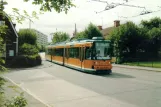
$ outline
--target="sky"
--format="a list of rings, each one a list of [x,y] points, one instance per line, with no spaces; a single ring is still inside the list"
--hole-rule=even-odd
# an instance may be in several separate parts
[[[90,0],[74,0],[73,3],[77,6],[70,9],[66,15],[65,12],[58,13],[54,10],[51,11],[53,12],[45,12],[44,14],[38,15],[39,19],[32,19],[34,23],[31,23],[31,28],[38,30],[48,36],[48,40],[50,43],[51,39],[51,38],[50,34],[55,32],[57,31],[61,31],[69,33],[72,37],[75,27],[74,29],[76,22],[77,30],[78,32],[84,30],[88,25],[91,22],[96,25],[100,25],[104,28],[102,29],[109,27],[114,26],[114,20],[120,20],[120,23],[124,23],[128,21],[132,21],[137,24],[139,24],[141,20],[149,20],[150,18],[157,17],[161,17],[161,6],[161,1],[159,0],[130,0],[125,4],[138,6],[145,7],[145,9],[142,8],[131,7],[127,6],[118,6],[112,9],[99,13],[96,14],[96,12],[99,12],[105,9],[107,3],[103,3]],[[20,10],[20,14],[23,10],[26,10],[30,15],[32,11],[39,11],[39,6],[32,5],[32,3],[30,2],[23,2],[23,0],[7,0],[8,3],[9,4],[5,6],[5,10],[8,14],[12,14],[12,8],[17,8]],[[20,24],[16,23],[16,27],[17,31],[22,28],[29,28],[29,20],[27,20]],[[107,1],[109,4],[113,2],[114,3],[125,3],[125,1],[121,0],[104,0],[102,1]],[[146,8],[149,11],[153,11],[153,13],[145,15],[138,16],[143,10],[144,12]]]

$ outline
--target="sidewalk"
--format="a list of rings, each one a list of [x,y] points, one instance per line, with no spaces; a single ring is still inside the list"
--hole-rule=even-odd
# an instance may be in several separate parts
[[[24,95],[25,99],[26,99],[28,104],[27,103],[27,107],[46,107],[46,106],[37,100],[27,93],[22,90],[22,89],[8,81],[9,82],[6,82],[4,86],[3,86],[6,99],[11,100],[11,98],[16,96],[20,96],[20,92],[21,94],[23,91]]]
[[[134,66],[124,65],[116,64],[112,64],[113,68],[114,67],[126,68],[133,69],[143,70],[152,71],[161,72],[161,68],[156,68],[146,67]]]
[[[8,68],[9,71],[15,71],[26,70],[37,69],[41,69],[50,67],[54,66],[52,65],[54,64],[48,61],[42,60],[42,64],[34,67],[22,68]]]

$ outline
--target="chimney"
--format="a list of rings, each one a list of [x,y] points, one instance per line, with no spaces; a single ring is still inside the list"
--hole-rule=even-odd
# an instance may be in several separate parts
[[[114,23],[114,27],[116,27],[120,26],[120,20],[115,20]]]
[[[103,30],[102,27],[103,26],[97,26],[99,30]]]

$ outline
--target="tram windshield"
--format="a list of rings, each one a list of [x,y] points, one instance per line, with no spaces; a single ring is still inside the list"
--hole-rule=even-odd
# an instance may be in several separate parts
[[[86,59],[101,60],[105,60],[110,59],[109,53],[109,49],[110,43],[108,42],[95,42],[94,46],[90,48],[91,47],[86,48]]]

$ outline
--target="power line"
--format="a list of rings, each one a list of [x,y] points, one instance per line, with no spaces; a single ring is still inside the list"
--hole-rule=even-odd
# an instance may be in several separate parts
[[[104,11],[112,9],[118,6],[124,6],[136,8],[140,8],[144,10],[142,11],[141,12],[139,15],[133,16],[132,17],[135,17],[148,14],[155,12],[157,12],[161,10],[153,11],[148,11],[145,6],[140,6],[127,4],[128,1],[129,2],[128,0],[124,0],[122,1],[127,1],[124,3],[117,3],[111,2],[113,3],[108,3],[107,1],[95,0],[90,0],[93,1],[105,3],[107,4],[104,10],[97,12],[96,13],[96,14],[104,12]],[[120,18],[126,18],[126,19],[131,17],[118,16]],[[161,8],[161,6],[156,6],[159,8]]]

